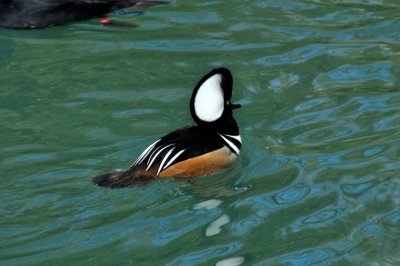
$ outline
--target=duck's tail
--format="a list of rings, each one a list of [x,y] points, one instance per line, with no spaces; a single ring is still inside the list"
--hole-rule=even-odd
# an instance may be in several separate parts
[[[111,171],[106,171],[98,174],[92,179],[92,183],[97,185],[101,187],[110,187],[112,188],[121,187],[121,183],[123,183],[123,182],[125,171],[119,170],[109,170]]]
[[[109,170],[111,171],[106,171],[98,174],[92,179],[92,183],[98,186],[102,187],[117,188],[121,188],[133,186],[137,186],[145,184],[149,182],[154,179],[147,176],[142,176],[132,175],[131,171],[115,170]]]

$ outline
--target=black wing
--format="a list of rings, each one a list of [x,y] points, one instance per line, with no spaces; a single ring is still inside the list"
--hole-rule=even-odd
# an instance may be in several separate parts
[[[132,169],[139,167],[145,167],[147,172],[152,166],[158,166],[157,175],[164,170],[173,165],[179,162],[213,151],[223,147],[224,143],[223,139],[215,132],[209,132],[197,126],[196,126],[179,129],[170,133],[156,141],[146,148],[134,163],[131,168]]]

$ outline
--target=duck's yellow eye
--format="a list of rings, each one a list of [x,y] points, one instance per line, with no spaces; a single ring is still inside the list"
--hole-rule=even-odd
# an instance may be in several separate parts
[[[230,105],[230,101],[228,101],[230,100],[226,101],[226,105]]]

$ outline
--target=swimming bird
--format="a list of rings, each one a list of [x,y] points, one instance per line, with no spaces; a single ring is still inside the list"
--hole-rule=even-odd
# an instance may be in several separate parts
[[[233,79],[230,71],[226,68],[217,68],[202,77],[195,87],[190,100],[190,111],[193,119],[197,125],[180,128],[160,138],[147,147],[127,171],[114,170],[98,174],[91,182],[99,186],[116,188],[139,185],[157,179],[166,177],[185,178],[208,175],[221,170],[231,165],[239,155],[242,141],[239,132],[239,128],[233,116],[232,110],[240,107],[242,105],[231,103]]]
[[[136,7],[145,8],[154,5],[167,3],[166,1],[160,0],[144,0],[140,1],[136,0],[0,0],[0,27],[15,29],[24,29],[41,28],[50,26],[59,25],[75,21],[84,20],[102,16],[116,9],[131,7]]]

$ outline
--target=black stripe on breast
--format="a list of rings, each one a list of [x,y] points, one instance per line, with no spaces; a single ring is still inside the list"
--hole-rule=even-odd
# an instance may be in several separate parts
[[[222,139],[225,145],[226,146],[233,152],[238,155],[240,153],[241,143],[241,139],[240,135],[233,135],[223,134],[219,134],[219,135]]]

